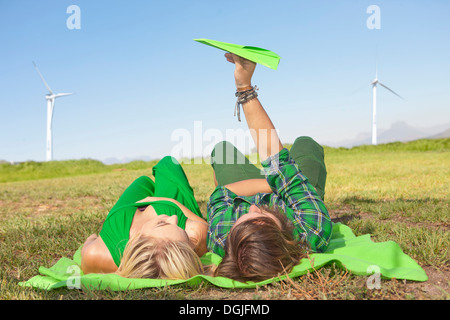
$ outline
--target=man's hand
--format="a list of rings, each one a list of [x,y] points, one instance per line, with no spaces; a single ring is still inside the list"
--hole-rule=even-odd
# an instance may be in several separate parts
[[[228,62],[235,64],[235,72],[234,72],[236,88],[238,89],[251,86],[251,82],[252,76],[256,67],[256,63],[253,62],[241,57],[231,53],[226,53],[225,56]]]

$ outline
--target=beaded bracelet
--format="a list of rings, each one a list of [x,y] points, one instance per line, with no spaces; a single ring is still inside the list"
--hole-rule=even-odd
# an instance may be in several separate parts
[[[250,89],[244,88],[248,90],[241,91],[237,91],[234,95],[238,98],[235,105],[235,109],[234,116],[238,115],[238,121],[241,121],[240,116],[240,106],[244,104],[253,99],[257,98],[258,94],[256,92],[258,89],[256,85],[254,87],[250,86]]]

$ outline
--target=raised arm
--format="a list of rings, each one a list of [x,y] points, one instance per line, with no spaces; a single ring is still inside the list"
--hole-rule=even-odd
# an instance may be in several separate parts
[[[243,108],[246,120],[259,154],[262,161],[280,152],[283,148],[282,144],[271,120],[262,106],[258,98],[255,98],[243,103]],[[251,88],[251,81],[256,65],[255,63],[231,53],[226,53],[225,56],[228,61],[235,64],[235,69],[234,74],[237,91],[242,91]]]
[[[283,150],[283,147],[273,124],[260,102],[256,97],[242,104],[247,123],[257,147],[266,175],[268,186],[294,213],[289,217],[296,228],[296,233],[302,233],[314,251],[321,252],[326,249],[331,235],[332,227],[328,212],[322,200],[291,158],[287,150]],[[235,64],[235,83],[238,91],[251,89],[251,80],[256,64],[233,54],[227,53],[226,57],[228,61]]]

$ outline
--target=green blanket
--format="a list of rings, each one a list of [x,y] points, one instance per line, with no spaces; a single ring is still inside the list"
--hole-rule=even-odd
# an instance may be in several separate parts
[[[333,227],[332,237],[327,251],[323,253],[315,253],[310,255],[309,259],[302,259],[288,275],[292,278],[298,277],[332,262],[354,274],[364,276],[368,276],[378,271],[384,279],[396,278],[417,281],[427,281],[428,277],[422,268],[411,258],[403,252],[397,243],[390,241],[377,243],[372,241],[369,234],[356,237],[350,228],[340,223],[336,223]],[[252,288],[283,279],[287,276],[265,280],[260,282],[249,282],[243,283],[222,277],[215,277],[199,275],[186,280],[136,279],[123,278],[114,274],[90,274],[84,275],[80,270],[81,247],[79,248],[72,259],[62,258],[51,268],[39,267],[39,274],[25,282],[18,283],[22,286],[33,287],[48,290],[64,287],[73,288],[85,288],[91,290],[127,290],[180,284],[197,285],[204,281],[209,282],[216,286],[226,288]],[[206,253],[201,260],[206,264],[218,264],[222,259],[213,253]]]

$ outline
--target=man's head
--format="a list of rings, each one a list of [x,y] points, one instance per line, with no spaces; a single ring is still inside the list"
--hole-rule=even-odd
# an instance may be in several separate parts
[[[225,247],[225,256],[215,272],[216,276],[223,276],[243,282],[248,281],[259,281],[271,278],[285,272],[289,272],[298,262],[304,255],[298,241],[295,240],[293,234],[293,226],[287,218],[284,213],[275,208],[261,207],[251,206],[248,213],[238,219],[228,235]]]

